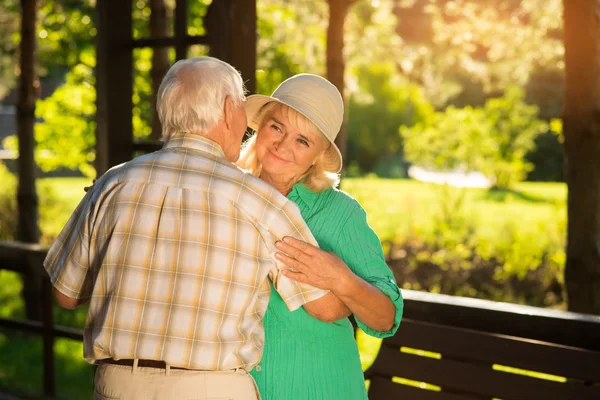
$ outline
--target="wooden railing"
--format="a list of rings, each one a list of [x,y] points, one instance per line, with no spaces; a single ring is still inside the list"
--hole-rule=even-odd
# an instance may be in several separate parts
[[[42,266],[47,250],[41,246],[14,242],[0,241],[0,269],[12,270],[21,274],[30,281],[30,286],[27,290],[37,291],[37,297],[40,301],[31,307],[41,307],[41,321],[22,320],[0,317],[0,328],[21,331],[41,336],[43,344],[42,350],[43,366],[43,394],[48,397],[54,397],[56,392],[54,340],[58,338],[67,338],[82,341],[83,335],[81,330],[64,327],[54,326],[53,317],[53,309],[54,299],[50,282]]]
[[[410,291],[403,291],[406,300],[404,317],[396,336],[384,340],[375,362],[365,373],[365,377],[371,380],[369,394],[371,400],[392,399],[431,400],[477,399],[569,400],[600,399],[600,317],[503,303]]]
[[[396,336],[383,340],[381,349],[374,363],[365,373],[365,378],[370,380],[369,399],[374,400],[382,399],[441,400],[466,399],[596,399],[600,398],[600,317],[503,303],[403,290],[405,301],[404,317]],[[35,279],[39,284],[42,321],[18,320],[0,317],[0,328],[18,330],[40,335],[43,341],[44,396],[55,397],[54,340],[58,338],[82,340],[82,330],[53,326],[53,291],[42,265],[47,250],[36,245],[0,241],[0,269],[9,269]],[[554,375],[553,380],[541,379],[530,371]],[[410,383],[433,390],[416,388]]]

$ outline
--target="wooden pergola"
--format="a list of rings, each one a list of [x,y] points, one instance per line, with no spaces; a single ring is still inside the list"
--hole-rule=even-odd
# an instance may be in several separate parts
[[[230,63],[240,71],[250,92],[255,91],[256,39],[256,0],[214,0],[210,5],[204,21],[206,35],[194,36],[188,35],[188,0],[177,0],[174,15],[174,35],[134,39],[132,31],[133,0],[98,0],[96,8],[97,16],[97,28],[96,47],[97,51],[96,84],[97,97],[96,168],[98,176],[111,167],[131,159],[136,152],[154,151],[161,146],[157,140],[137,141],[133,139],[132,113],[133,79],[133,49],[144,48],[175,48],[176,60],[187,58],[189,46],[200,44],[208,46],[210,55]]]
[[[175,60],[187,58],[190,46],[201,44],[208,47],[210,55],[228,62],[240,71],[250,92],[255,91],[256,39],[256,0],[213,0],[204,19],[205,35],[188,35],[188,20],[189,0],[176,0],[173,15],[174,34],[166,35],[167,18],[162,15],[162,29],[157,30],[166,34],[139,38],[133,38],[133,0],[97,0],[96,7],[96,105],[96,158],[95,165],[98,177],[113,166],[130,160],[137,154],[157,150],[163,145],[160,141],[160,125],[154,120],[152,139],[142,141],[134,140],[133,122],[134,49],[150,48],[156,51],[175,49]],[[24,72],[19,81],[18,125],[20,152],[18,161],[19,179],[18,203],[19,213],[17,240],[26,243],[39,243],[38,218],[38,199],[35,186],[34,135],[34,114],[36,98],[34,64],[34,55],[36,47],[36,11],[39,0],[22,0],[21,7],[23,20],[21,36],[21,63]],[[33,274],[24,274],[24,293],[27,314],[28,319],[41,320],[40,278]],[[161,69],[152,79],[159,83],[170,62],[166,56]],[[149,6],[164,5],[164,0],[149,0]],[[0,247],[0,259],[4,252]]]
[[[579,398],[600,398],[600,376],[595,368],[600,361],[600,349],[597,338],[600,327],[600,317],[433,294],[404,291],[406,303],[403,326],[395,336],[384,340],[381,351],[366,376],[371,379],[370,398],[456,399],[461,398],[538,398],[543,392],[548,399]],[[190,46],[198,44],[209,46],[209,54],[228,62],[240,70],[250,92],[255,91],[256,36],[256,0],[213,0],[204,21],[207,35],[193,36],[188,34],[188,0],[175,0],[174,35],[132,38],[132,0],[96,0],[97,44],[96,88],[97,92],[97,149],[96,168],[99,175],[112,166],[130,160],[136,153],[155,150],[161,145],[158,140],[136,141],[133,136],[133,51],[139,48],[165,49],[174,47],[177,60],[186,58]],[[565,136],[568,161],[569,207],[568,275],[578,274],[571,284],[592,280],[585,290],[572,290],[578,311],[592,312],[597,302],[599,275],[595,266],[599,265],[598,236],[600,229],[600,178],[600,158],[597,153],[600,146],[600,80],[597,67],[600,51],[598,43],[600,0],[573,2],[565,0],[566,84]],[[23,19],[30,22],[22,25],[21,64],[25,66],[20,81],[18,115],[25,123],[20,124],[19,189],[19,242],[0,242],[0,268],[14,270],[24,275],[28,321],[0,317],[0,327],[37,334],[43,338],[44,394],[52,398],[56,392],[54,341],[57,337],[82,340],[82,330],[53,325],[52,288],[41,265],[47,250],[36,244],[37,240],[37,198],[35,191],[33,152],[33,132],[35,92],[32,78],[35,43],[35,9],[37,0],[21,0]],[[496,371],[492,366],[498,363],[512,367],[544,372],[564,377],[566,382],[553,382]],[[393,375],[440,386],[437,391],[426,391],[392,382]],[[442,354],[440,358],[423,357],[399,351],[404,347]],[[343,0],[331,0],[329,5],[338,4]],[[41,309],[37,319],[31,316]]]

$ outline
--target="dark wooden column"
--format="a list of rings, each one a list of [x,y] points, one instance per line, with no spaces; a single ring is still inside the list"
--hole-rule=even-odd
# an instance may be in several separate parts
[[[568,221],[567,258],[565,270],[565,280],[568,297],[568,306],[571,311],[600,314],[600,0],[564,0],[565,76],[565,94],[564,125],[566,160],[566,179],[568,187]]]
[[[256,19],[256,0],[214,0],[210,5],[204,21],[210,40],[210,55],[229,63],[240,71],[249,92],[254,93],[256,89],[256,40],[257,36]]]
[[[132,125],[133,62],[132,35],[132,0],[97,0],[96,7],[97,28],[96,45],[97,57],[96,74],[97,110],[96,119],[97,123],[96,140],[96,170],[98,175],[102,174],[111,167],[131,159],[133,154]]]
[[[188,29],[187,31],[188,23],[188,4],[187,0],[176,0],[175,19],[175,36],[176,42],[175,47],[176,57],[176,61],[187,58],[188,48],[188,44],[186,41],[188,34]]]
[[[345,83],[344,79],[345,71],[345,62],[343,53],[344,45],[344,28],[347,15],[350,8],[357,0],[328,0],[329,8],[329,15],[327,33],[326,64],[327,70],[327,77],[330,82],[335,85],[341,94],[345,103],[346,99],[344,95],[345,89]],[[335,142],[339,149],[345,161],[345,157],[347,152],[347,112],[344,116],[344,121]]]
[[[168,48],[164,47],[153,48],[151,76],[152,82],[152,96],[151,100],[152,116],[152,130],[151,139],[158,141],[162,135],[162,130],[156,108],[157,95],[160,84],[170,65],[168,52]],[[150,33],[151,37],[165,37],[169,36],[168,27],[168,13],[164,0],[150,0],[150,7],[151,11],[150,22]]]
[[[19,62],[20,70],[17,96],[17,131],[19,147],[18,168],[18,191],[17,195],[18,215],[17,240],[29,243],[37,243],[39,239],[38,218],[38,198],[36,188],[36,165],[34,156],[35,142],[34,132],[35,116],[35,106],[38,95],[38,87],[39,83],[36,71],[36,29],[38,0],[21,0],[21,29],[20,58]],[[27,319],[41,320],[41,303],[40,299],[41,281],[39,277],[24,273],[22,294],[25,302],[26,313]]]

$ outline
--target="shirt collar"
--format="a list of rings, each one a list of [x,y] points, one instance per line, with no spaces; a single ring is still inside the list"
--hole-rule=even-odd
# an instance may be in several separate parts
[[[169,138],[167,142],[163,146],[164,149],[181,148],[186,148],[201,151],[212,155],[220,159],[225,159],[225,155],[221,146],[215,142],[205,137],[198,135],[186,133],[177,133]]]
[[[301,183],[297,183],[299,184],[294,185],[291,192],[287,196],[290,200],[294,200],[299,199],[303,202],[310,208],[314,206],[320,194],[312,191]]]

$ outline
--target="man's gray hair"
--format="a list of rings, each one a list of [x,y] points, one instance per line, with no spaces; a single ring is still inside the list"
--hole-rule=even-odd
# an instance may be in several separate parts
[[[225,98],[229,95],[235,107],[245,100],[245,90],[243,81],[239,72],[229,64],[213,57],[198,57],[178,61],[169,70],[160,85],[157,98],[157,109],[159,118],[162,125],[162,136],[166,140],[176,132],[184,132],[202,134],[209,132],[223,117]]]

